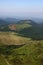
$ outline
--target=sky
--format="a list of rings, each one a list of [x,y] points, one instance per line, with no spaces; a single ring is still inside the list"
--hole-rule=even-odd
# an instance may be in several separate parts
[[[43,0],[0,0],[0,17],[38,17],[43,18]]]

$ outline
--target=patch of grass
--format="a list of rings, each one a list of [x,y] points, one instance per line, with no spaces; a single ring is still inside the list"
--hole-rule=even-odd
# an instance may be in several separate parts
[[[13,45],[8,46],[10,45],[6,46],[8,45],[4,46],[1,47],[3,52],[1,53],[4,54],[8,61],[13,65],[21,65],[19,64],[24,65],[39,65],[43,64],[43,43],[37,42],[38,43],[33,43],[24,45],[18,48],[16,46],[16,49],[14,45],[12,46]]]
[[[1,54],[3,54],[5,57],[10,62],[11,65],[42,65],[43,64],[43,40],[40,41],[40,40],[32,40],[31,38],[25,38],[25,37],[18,36],[18,33],[14,33],[14,32],[0,32],[0,39],[1,41],[0,41],[0,58],[2,59],[0,60],[1,65],[7,65],[5,64],[6,63],[5,60],[2,60],[5,59],[3,57],[1,58]],[[1,45],[1,43],[3,44]],[[12,42],[11,41],[12,41]],[[2,42],[3,42],[3,43]],[[3,63],[3,64],[2,64]]]
[[[23,44],[28,43],[28,41],[31,39],[29,38],[22,37],[17,35],[17,33],[11,32],[0,32],[0,45],[2,43],[8,45],[19,45]]]
[[[1,54],[0,56],[0,65],[8,65],[5,60],[5,59]]]

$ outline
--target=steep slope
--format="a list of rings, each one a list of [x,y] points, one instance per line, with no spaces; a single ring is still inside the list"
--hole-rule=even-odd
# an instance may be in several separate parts
[[[25,21],[21,21],[21,23],[19,22],[21,24],[18,24],[18,27],[17,28],[20,30],[18,31],[19,35],[23,36],[23,37],[29,37],[29,38],[32,38],[33,40],[43,40],[43,26],[34,22],[34,21],[30,20],[29,21],[26,21],[26,20]],[[25,25],[24,25],[25,24]],[[26,25],[27,25],[27,26]],[[19,27],[20,26],[20,27]],[[24,27],[25,26],[25,27]]]
[[[9,59],[9,62],[13,65],[43,65],[43,43],[39,41],[34,41],[30,43],[22,46],[19,46],[18,49],[16,45],[16,47],[13,45],[9,46],[5,46],[7,45],[1,47],[2,51],[1,49],[2,52],[5,56],[8,61]]]
[[[0,65],[8,65],[8,64],[5,59],[1,54],[0,56]]]

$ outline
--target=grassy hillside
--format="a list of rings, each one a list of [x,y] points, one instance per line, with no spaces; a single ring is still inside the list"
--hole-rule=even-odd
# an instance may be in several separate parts
[[[2,50],[1,54],[3,54],[7,60],[8,60],[11,65],[43,65],[43,43],[39,42],[36,43],[35,41],[34,43],[28,44],[22,46],[18,45],[20,46],[18,48],[17,45],[7,45],[9,46],[5,45],[0,47],[1,52]]]
[[[27,28],[33,26],[27,23],[22,23],[24,24],[16,24],[16,31],[18,32],[25,28]]]
[[[7,65],[7,64],[5,64],[6,62],[5,59],[7,59],[7,61],[9,64],[11,64],[11,65],[42,65],[43,64],[43,40],[40,41],[40,40],[33,40],[31,38],[26,38],[26,37],[18,36],[18,34],[13,32],[0,32],[0,57],[1,59],[0,60],[1,65],[3,64],[3,65]],[[2,55],[4,55],[4,57]],[[4,61],[3,58],[4,58]],[[2,57],[1,57],[2,56]]]
[[[8,65],[5,59],[1,54],[0,57],[0,65]]]
[[[21,23],[18,23],[14,25],[14,24],[12,25],[5,26],[5,28],[0,32],[0,65],[43,65],[43,27],[40,27],[41,26],[34,23],[31,23],[29,22],[29,23],[26,23],[26,21],[23,21],[23,22],[21,21]],[[9,28],[13,30],[9,30]],[[28,21],[27,22],[28,22]],[[33,21],[32,21],[33,22]],[[15,30],[14,30],[15,29]],[[14,31],[15,31],[15,32]],[[4,60],[3,59],[4,59]]]
[[[31,27],[31,26],[36,24],[34,21],[30,20],[21,20],[15,23],[11,23],[7,25],[4,25],[0,26],[0,30],[3,31],[13,31],[11,30],[15,31],[19,31],[25,28]]]
[[[29,38],[22,37],[17,35],[19,34],[12,32],[0,32],[0,44],[11,45],[19,45],[23,44],[28,43],[28,41],[32,40]]]

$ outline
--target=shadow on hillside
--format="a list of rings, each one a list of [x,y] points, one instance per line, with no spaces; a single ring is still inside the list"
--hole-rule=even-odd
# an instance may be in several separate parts
[[[34,25],[34,26],[27,28],[25,28],[18,32],[18,35],[23,37],[32,38],[32,40],[43,40],[43,27],[39,25]]]
[[[21,47],[25,45],[25,44],[21,45],[4,45],[0,46],[0,54],[6,54],[4,55],[8,54],[8,55],[12,53],[11,51],[14,49],[20,48]]]
[[[0,32],[17,32],[14,30],[0,30]]]

